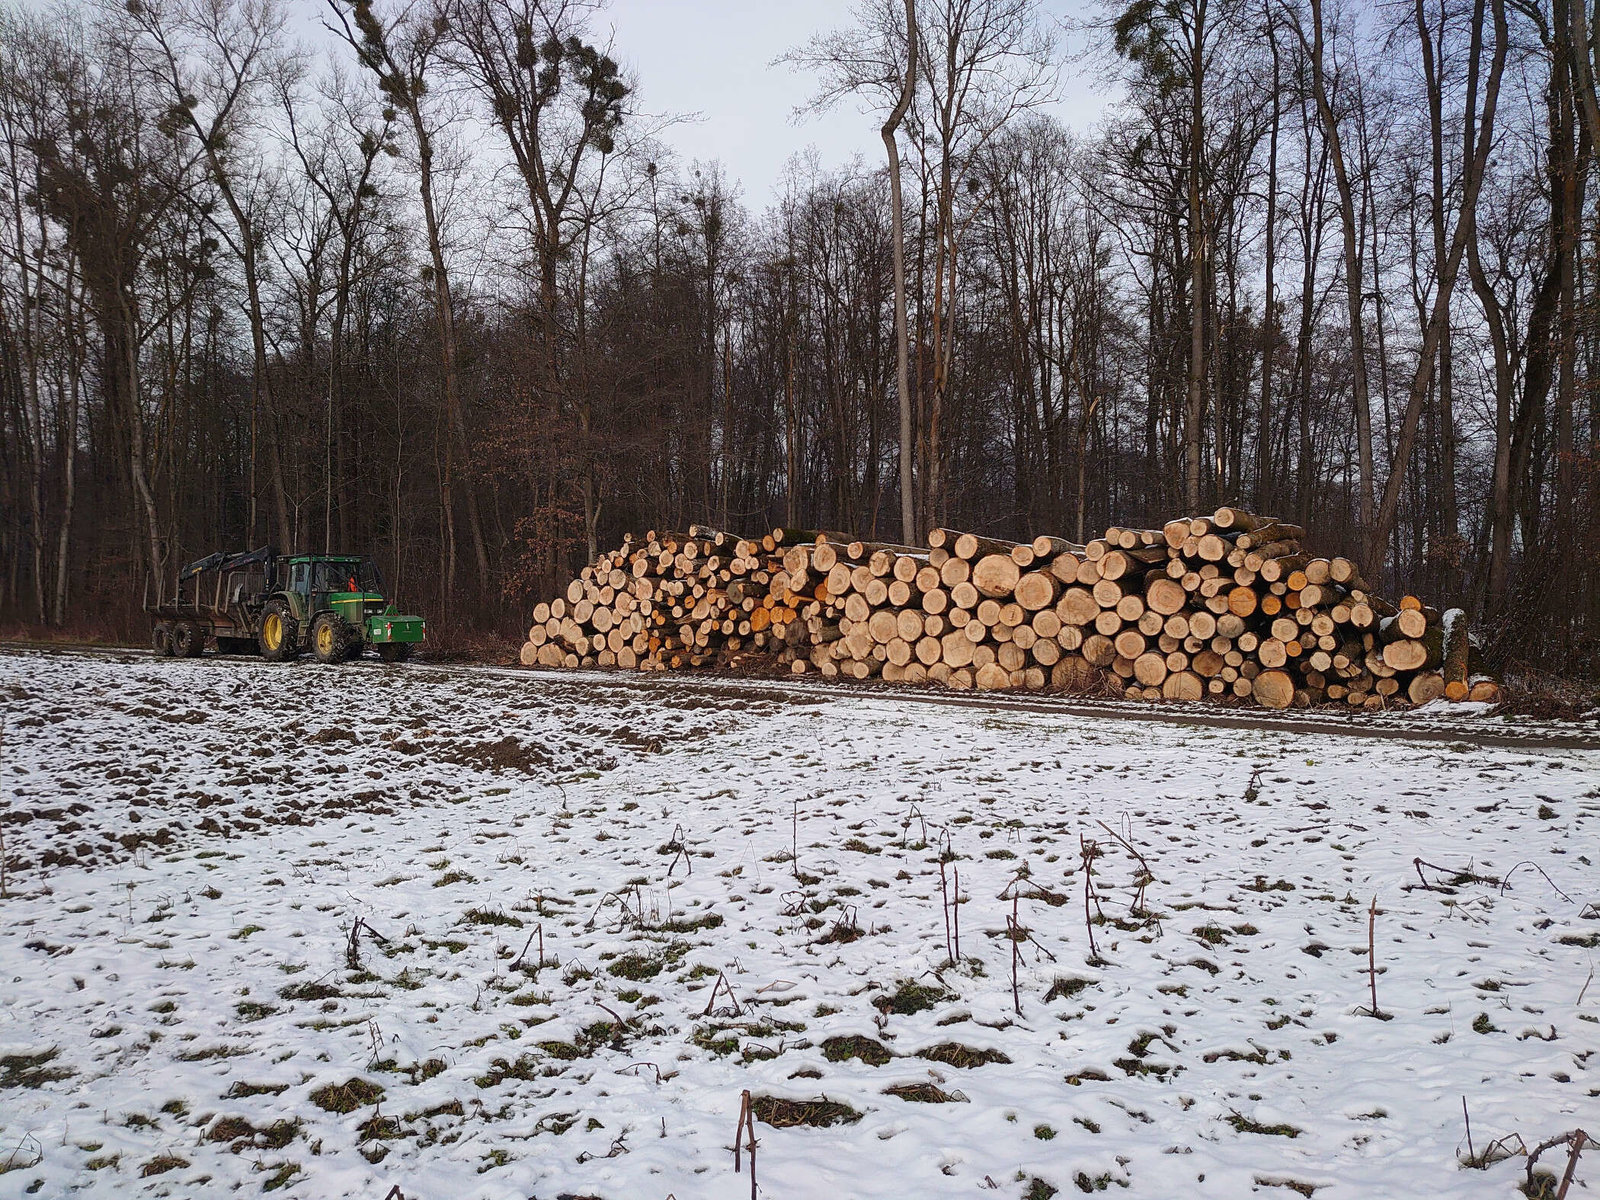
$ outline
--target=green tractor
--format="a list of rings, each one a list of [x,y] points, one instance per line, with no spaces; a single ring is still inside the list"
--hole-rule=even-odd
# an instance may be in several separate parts
[[[163,587],[153,603],[147,593],[144,609],[156,618],[152,641],[158,652],[181,657],[198,656],[211,638],[221,653],[257,651],[270,662],[289,661],[308,649],[323,663],[335,663],[358,657],[370,645],[385,662],[402,662],[425,637],[425,621],[420,616],[402,615],[385,598],[376,565],[370,557],[355,555],[276,555],[270,547],[242,553],[218,553],[190,564],[180,572],[169,596]]]

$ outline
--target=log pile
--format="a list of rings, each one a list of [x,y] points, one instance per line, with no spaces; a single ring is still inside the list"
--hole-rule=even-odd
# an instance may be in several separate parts
[[[700,667],[787,669],[791,673],[992,690],[1014,688],[1106,693],[1142,700],[1247,700],[1272,709],[1333,703],[1372,710],[1436,700],[1497,700],[1496,683],[1472,674],[1468,624],[1458,609],[1442,614],[1409,595],[1394,604],[1377,597],[1349,559],[1313,557],[1304,550],[1305,530],[1283,521],[1222,507],[1210,516],[1173,520],[1160,529],[1111,528],[1084,546],[1046,535],[1020,544],[946,529],[933,530],[925,548],[867,542],[829,531],[779,529],[754,540],[695,525],[685,534],[654,532],[601,556],[550,603],[538,605],[521,658],[525,665],[661,670]]]

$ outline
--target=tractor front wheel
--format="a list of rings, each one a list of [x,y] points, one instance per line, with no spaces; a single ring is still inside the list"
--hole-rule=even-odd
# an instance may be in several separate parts
[[[159,656],[171,656],[173,652],[172,647],[172,629],[168,622],[162,621],[155,624],[152,631],[152,647]]]
[[[323,613],[316,618],[311,631],[312,648],[317,660],[328,665],[345,661],[350,655],[350,639],[348,627],[342,619],[330,613]]]
[[[171,635],[172,652],[176,657],[191,658],[200,656],[203,650],[206,635],[196,623],[182,620],[174,625]]]
[[[412,643],[389,642],[391,643],[379,643],[376,648],[381,659],[387,663],[398,663],[407,660],[410,656],[412,648]]]
[[[297,623],[287,603],[278,598],[268,604],[262,618],[259,639],[260,650],[264,658],[272,662],[282,662],[293,658],[298,652],[298,630]]]

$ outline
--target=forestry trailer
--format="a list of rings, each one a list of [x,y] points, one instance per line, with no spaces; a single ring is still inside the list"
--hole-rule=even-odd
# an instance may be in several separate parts
[[[252,551],[214,554],[183,567],[168,593],[164,581],[147,580],[144,610],[155,618],[151,641],[158,653],[178,657],[196,657],[211,638],[219,653],[258,653],[271,662],[289,661],[308,648],[323,663],[335,663],[358,657],[370,645],[385,662],[402,662],[425,636],[424,618],[401,614],[384,597],[377,567],[370,557],[354,555],[277,555],[270,546]]]

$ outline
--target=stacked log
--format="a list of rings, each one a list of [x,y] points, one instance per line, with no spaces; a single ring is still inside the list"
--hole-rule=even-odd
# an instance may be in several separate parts
[[[1097,691],[1140,700],[1247,700],[1273,709],[1331,703],[1374,710],[1435,700],[1497,700],[1497,684],[1472,675],[1468,623],[1457,610],[1442,614],[1411,596],[1392,604],[1375,595],[1349,559],[1308,555],[1304,529],[1284,521],[1223,507],[1208,516],[1175,520],[1158,529],[1112,527],[1084,546],[1046,535],[1022,544],[943,528],[931,531],[925,547],[872,543],[827,531],[776,529],[756,541],[697,526],[684,535],[653,532],[602,557],[570,583],[563,597],[536,607],[522,661],[537,666],[615,666],[640,669],[773,666],[793,673],[910,683],[937,682],[953,688]]]
[[[521,657],[523,664],[551,667],[597,666],[647,670],[736,665],[740,652],[767,650],[772,623],[792,620],[794,615],[777,601],[784,591],[777,533],[753,542],[695,525],[687,534],[651,531],[638,543],[629,536],[617,550],[605,553],[570,582],[561,596],[536,606]]]

